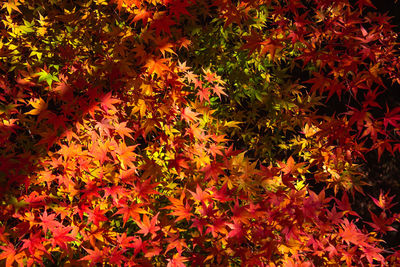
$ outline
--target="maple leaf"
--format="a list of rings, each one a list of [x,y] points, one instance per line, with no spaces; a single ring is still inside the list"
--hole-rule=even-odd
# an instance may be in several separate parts
[[[335,198],[335,200],[337,204],[339,209],[346,213],[350,214],[354,216],[360,217],[357,212],[353,211],[351,207],[347,193],[344,192],[342,196],[341,200],[339,200]]]
[[[81,193],[83,193],[81,197],[83,199],[89,200],[89,201],[93,200],[94,197],[99,198],[100,198],[98,187],[98,185],[95,181],[91,180],[89,180],[81,191]]]
[[[263,41],[263,36],[259,33],[255,31],[254,32],[254,28],[251,32],[251,34],[247,36],[244,36],[243,39],[246,40],[246,44],[245,44],[239,49],[246,49],[250,50],[250,54],[253,54],[255,50],[256,50],[260,49],[261,45],[261,44]]]
[[[154,19],[151,23],[150,27],[156,31],[156,36],[160,36],[160,34],[161,32],[169,35],[170,33],[171,35],[170,28],[171,26],[176,24],[176,22],[166,16],[165,16],[158,19]]]
[[[371,267],[373,265],[375,260],[376,260],[382,263],[382,265],[385,261],[385,258],[380,254],[384,251],[382,249],[377,247],[371,246],[365,246],[367,247],[363,247],[360,249],[364,252],[361,258],[366,257]]]
[[[331,84],[331,80],[325,76],[319,73],[313,73],[314,78],[312,78],[304,82],[307,83],[312,84],[311,91],[312,92],[318,91],[322,94],[329,86]]]
[[[188,47],[193,43],[188,39],[186,38],[182,38],[178,40],[177,43],[179,45],[179,49],[185,48],[188,49]]]
[[[104,215],[106,212],[106,210],[99,210],[101,209],[97,206],[93,211],[91,210],[87,210],[88,216],[89,214],[88,221],[88,222],[92,222],[95,224],[93,225],[99,226],[99,222],[104,221],[108,221],[108,218]]]
[[[189,221],[192,215],[191,212],[191,207],[186,200],[184,204],[185,195],[184,191],[179,199],[171,198],[173,197],[168,197],[169,201],[173,204],[167,206],[161,209],[171,209],[172,211],[169,215],[179,216],[175,219],[175,222],[186,219]]]
[[[169,3],[170,6],[169,9],[172,16],[173,16],[179,21],[181,15],[186,15],[190,16],[190,14],[186,8],[190,6],[189,3],[185,0],[174,0]]]
[[[137,237],[131,236],[127,236],[127,234],[125,231],[124,233],[116,235],[116,240],[119,246],[124,249],[129,248],[133,248],[134,246],[135,245],[131,242],[134,241],[138,238]]]
[[[279,163],[280,167],[281,165],[282,170],[285,175],[294,173],[298,172],[297,170],[306,164],[305,162],[296,164],[292,156],[290,156],[287,161],[286,164],[282,162]]]
[[[344,114],[351,116],[349,123],[350,126],[354,124],[355,123],[357,123],[357,127],[359,130],[363,127],[364,123],[365,122],[370,121],[372,116],[371,115],[368,111],[368,109],[366,108],[359,110],[355,109],[357,108],[349,107],[350,111],[344,113]]]
[[[147,215],[144,214],[143,216],[143,220],[142,221],[136,220],[135,221],[140,228],[140,230],[136,232],[145,236],[149,234],[151,234],[152,237],[150,238],[155,239],[153,238],[157,235],[156,232],[157,231],[161,229],[159,226],[156,226],[159,213],[157,213],[150,221]]]
[[[221,94],[227,96],[227,95],[224,91],[223,92],[224,88],[218,85],[215,85],[211,88],[216,95],[217,93],[217,95],[221,100]]]
[[[113,264],[117,266],[122,266],[124,262],[128,261],[127,260],[127,259],[123,254],[125,253],[125,249],[120,250],[116,248],[115,248],[110,252],[110,256],[109,260],[110,264]]]
[[[156,50],[159,50],[163,56],[164,58],[165,56],[165,52],[168,52],[176,55],[176,54],[172,48],[174,48],[174,44],[170,43],[168,38],[157,38],[156,37],[155,42],[157,46],[156,45]]]
[[[131,185],[134,185],[134,183],[138,177],[137,176],[137,171],[136,167],[134,167],[126,170],[122,169],[120,171],[120,178],[123,183]]]
[[[226,182],[220,189],[218,189],[214,187],[209,190],[212,194],[211,197],[216,200],[222,203],[224,202],[228,202],[233,200],[232,196],[231,198],[231,193],[228,189],[228,186]]]
[[[182,63],[179,61],[178,62],[178,67],[179,71],[184,72],[186,72],[191,69],[190,67],[186,66],[186,61]]]
[[[213,162],[213,163],[207,165],[201,169],[205,174],[205,179],[208,180],[209,178],[213,178],[214,180],[218,180],[218,178],[220,175],[224,175],[224,172],[222,168],[223,165],[222,164],[217,162]]]
[[[159,194],[159,192],[153,189],[160,183],[154,183],[152,184],[150,180],[146,180],[143,182],[139,182],[135,183],[134,188],[134,190],[138,197],[139,197],[144,200],[149,200],[151,197],[151,195],[158,194]]]
[[[360,26],[360,29],[363,37],[354,37],[354,39],[361,41],[361,43],[365,44],[370,42],[374,41],[379,38],[378,34],[376,33],[372,33],[370,30],[369,34],[365,29],[364,27]]]
[[[342,255],[341,260],[345,260],[347,265],[350,266],[351,266],[353,261],[353,257],[355,256],[357,248],[357,246],[354,246],[349,249],[341,252]]]
[[[370,226],[374,228],[374,230],[384,234],[389,231],[397,231],[396,229],[391,226],[395,220],[394,218],[390,217],[388,218],[386,213],[383,210],[381,213],[378,218],[378,216],[377,216],[369,210],[373,223],[366,222],[370,225]]]
[[[379,200],[369,195],[372,199],[375,204],[379,207],[384,210],[388,210],[389,209],[397,204],[397,201],[396,203],[392,203],[393,200],[395,196],[388,197],[389,193],[388,191],[386,194],[385,193],[384,195],[382,190],[380,191]]]
[[[118,210],[114,215],[123,214],[123,225],[125,228],[125,225],[129,218],[132,217],[134,221],[140,220],[140,214],[144,214],[148,213],[148,212],[141,208],[142,204],[138,204],[134,203],[136,204],[125,205]]]
[[[181,239],[178,234],[171,234],[166,240],[168,245],[165,251],[166,253],[174,248],[177,249],[178,253],[182,253],[183,249],[184,248],[188,248],[187,244],[186,244],[185,240]]]
[[[375,143],[377,140],[379,128],[378,130],[375,125],[371,122],[367,121],[369,122],[366,122],[364,126],[365,126],[365,130],[363,132],[361,136],[361,138],[366,136],[370,135],[371,138]]]
[[[196,112],[194,112],[189,108],[191,107],[185,107],[181,114],[182,118],[187,122],[189,122],[198,121],[197,116],[201,115],[200,114]]]
[[[357,6],[358,4],[360,12],[364,9],[364,6],[372,7],[373,9],[377,9],[376,8],[372,3],[370,0],[358,0],[356,3]]]
[[[29,204],[30,207],[41,207],[46,204],[46,200],[48,199],[48,196],[42,195],[41,196],[38,192],[34,191],[24,198],[19,205],[23,205],[22,206]]]
[[[127,122],[121,122],[123,123],[116,124],[114,127],[114,129],[123,140],[124,140],[125,136],[133,139],[130,133],[134,132],[129,128],[127,126],[126,128]]]
[[[169,71],[169,67],[165,64],[169,62],[169,60],[164,58],[151,58],[149,59],[148,59],[144,67],[145,67],[148,73],[151,74],[155,73],[156,74],[161,77],[163,73],[167,71]]]
[[[110,137],[110,130],[114,129],[115,128],[111,125],[110,120],[106,119],[102,119],[99,123],[99,121],[96,122],[95,128],[99,130],[100,134],[100,137],[103,137],[103,133],[104,133],[108,136],[106,137]]]
[[[203,87],[199,89],[196,95],[198,95],[201,103],[202,102],[205,100],[208,102],[211,100],[209,98],[211,93],[210,92],[208,87]]]
[[[170,160],[169,159],[168,169],[175,168],[177,172],[180,172],[181,168],[188,169],[189,167],[188,163],[188,158],[185,157],[181,155],[176,155],[174,159]]]
[[[341,220],[343,216],[343,213],[341,212],[337,212],[335,204],[333,208],[333,209],[329,211],[326,211],[327,219],[331,224],[337,225]]]
[[[55,220],[56,214],[52,214],[48,215],[46,209],[42,216],[40,216],[41,222],[42,227],[45,234],[47,233],[47,229],[48,230],[52,231],[59,227],[62,227],[62,224],[59,222]]]
[[[199,185],[198,183],[196,187],[196,192],[189,191],[192,195],[194,200],[197,202],[202,203],[206,200],[210,198],[210,195],[205,191],[203,191]]]
[[[31,107],[35,108],[30,111],[25,113],[25,114],[34,115],[38,115],[45,111],[47,109],[48,105],[42,98],[41,98],[28,102],[33,106]]]
[[[70,232],[73,228],[68,226],[69,227],[60,227],[53,229],[52,234],[53,234],[52,243],[53,246],[58,246],[62,249],[66,251],[68,251],[69,250],[67,242],[75,241],[75,239]]]
[[[153,12],[151,11],[146,10],[145,8],[141,8],[136,14],[134,18],[131,21],[131,23],[138,22],[136,21],[142,20],[144,25],[146,25],[150,17],[151,19],[153,15]]]
[[[117,157],[121,163],[121,167],[124,169],[126,169],[128,167],[135,167],[134,162],[136,158],[137,154],[133,152],[138,145],[128,146],[124,143],[126,142],[121,142],[115,150]]]
[[[397,107],[389,111],[388,105],[387,107],[386,105],[386,110],[387,110],[385,114],[384,123],[385,131],[389,124],[398,129],[400,129],[400,107]]]
[[[381,140],[374,144],[373,146],[374,150],[376,147],[378,151],[378,161],[380,161],[382,155],[385,150],[386,150],[393,155],[393,149],[391,144],[393,141],[394,140],[386,139],[385,140]]]
[[[355,225],[353,222],[349,222],[347,218],[346,217],[341,225],[342,229],[339,230],[339,235],[343,240],[345,242],[348,244],[352,243],[355,245],[361,245],[365,244],[367,240],[367,236],[360,231]]]
[[[14,10],[22,14],[22,13],[18,7],[21,3],[17,3],[19,2],[16,0],[7,0],[9,1],[4,1],[1,9],[6,9],[9,15],[11,15],[12,11],[13,10]]]
[[[246,206],[241,206],[240,207],[239,202],[237,198],[234,205],[231,209],[233,215],[232,218],[235,223],[240,222],[241,222],[244,224],[248,224],[249,222],[249,218],[251,217],[248,211]]]
[[[11,244],[11,243],[6,246],[0,246],[0,249],[4,251],[0,254],[0,260],[5,259],[6,259],[6,267],[12,267],[14,262],[17,261],[18,263],[18,260],[16,260],[20,257],[15,257],[20,254],[18,254],[16,249],[13,244]]]
[[[29,253],[38,257],[39,257],[43,254],[45,254],[49,257],[47,258],[51,258],[50,254],[47,250],[43,244],[43,243],[45,239],[42,237],[40,232],[38,232],[31,235],[29,239],[23,239],[22,242],[24,243],[22,247],[21,246],[21,250],[26,249],[28,249]],[[37,253],[38,250],[41,253]]]
[[[191,139],[195,138],[199,140],[205,141],[207,140],[207,136],[204,133],[204,128],[203,130],[200,126],[200,122],[197,122],[197,123],[190,125],[190,128],[186,130],[186,134],[184,135],[188,135],[192,138]]]
[[[198,81],[197,77],[198,79],[198,75],[195,74],[191,71],[187,71],[185,74],[185,78],[187,79],[189,83],[195,83]]]
[[[243,227],[243,224],[237,221],[238,222],[230,223],[225,224],[231,229],[228,233],[228,238],[242,239],[245,235],[245,231]]]
[[[91,154],[94,155],[94,159],[99,160],[100,164],[102,164],[107,160],[109,160],[108,154],[109,150],[107,144],[108,143],[99,142],[95,142],[97,143],[93,143],[92,147],[90,149]]]
[[[214,218],[212,224],[205,225],[207,226],[207,229],[205,233],[211,233],[214,238],[218,236],[219,235],[225,236],[228,235],[228,231],[226,228],[227,224],[225,220],[222,218],[216,218],[215,220]]]
[[[99,250],[96,246],[94,249],[94,250],[84,248],[88,254],[88,255],[80,259],[79,261],[90,261],[92,266],[96,265],[98,263],[102,263],[104,258],[108,251],[107,252],[107,247],[104,247],[103,250]]]
[[[260,54],[262,55],[268,52],[270,54],[268,55],[271,60],[275,61],[275,54],[283,49],[283,47],[281,43],[277,40],[273,39],[268,39],[262,42],[261,41],[262,48]]]
[[[107,112],[110,110],[114,111],[116,112],[117,110],[114,104],[118,104],[122,102],[121,101],[112,97],[112,93],[110,92],[100,97],[100,103],[102,108]]]
[[[211,143],[209,146],[208,151],[215,159],[217,154],[222,156],[223,154],[222,152],[225,147],[223,146],[218,145],[214,143]]]
[[[133,242],[132,246],[134,249],[134,256],[135,256],[142,251],[142,252],[147,253],[147,241],[142,242],[144,241],[139,237],[136,237]]]
[[[183,264],[188,261],[187,257],[182,256],[180,253],[178,253],[174,255],[172,259],[168,259],[167,261],[168,261],[167,267],[184,267],[187,265]]]

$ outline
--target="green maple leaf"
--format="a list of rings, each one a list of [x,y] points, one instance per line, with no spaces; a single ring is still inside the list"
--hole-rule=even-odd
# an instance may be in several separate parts
[[[59,82],[59,80],[57,76],[53,75],[52,74],[47,72],[43,70],[43,71],[35,74],[39,75],[39,79],[38,80],[39,82],[46,81],[51,88],[51,86],[53,81],[55,81]]]

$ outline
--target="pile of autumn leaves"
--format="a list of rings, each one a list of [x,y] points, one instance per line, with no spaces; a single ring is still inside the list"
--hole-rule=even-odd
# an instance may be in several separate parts
[[[3,3],[2,22],[8,30],[2,33],[1,70],[14,74],[0,77],[1,126],[0,181],[3,186],[0,214],[0,261],[8,265],[84,265],[107,264],[119,266],[202,266],[208,264],[214,266],[307,266],[397,263],[397,248],[385,248],[383,238],[400,216],[390,211],[395,197],[384,193],[372,199],[371,218],[361,218],[351,207],[352,197],[363,192],[357,162],[368,149],[354,138],[368,136],[381,145],[372,149],[395,151],[399,146],[383,137],[387,131],[398,132],[398,109],[388,110],[381,126],[364,110],[349,109],[345,117],[316,116],[314,110],[322,100],[317,94],[339,95],[344,88],[332,81],[345,84],[353,79],[364,91],[370,106],[375,106],[376,92],[367,87],[381,83],[378,74],[394,76],[396,64],[370,42],[377,41],[394,57],[395,53],[387,28],[382,28],[382,38],[361,29],[361,40],[353,39],[347,45],[364,44],[361,51],[351,48],[337,65],[331,64],[322,42],[336,42],[348,25],[339,19],[344,9],[355,26],[360,23],[345,0],[330,5],[321,1],[312,2],[323,32],[309,39],[309,33],[301,30],[306,15],[296,17],[293,25],[285,15],[305,8],[296,0],[283,7],[277,1],[270,1],[270,7],[256,1],[216,1],[211,5],[200,1],[194,5],[188,1],[115,1],[117,5],[102,1],[48,4],[39,7],[32,1],[11,1]],[[201,35],[201,28],[216,20],[222,21],[221,33],[243,39],[247,45],[241,47],[264,75],[265,83],[271,84],[267,95],[259,91],[251,104],[275,118],[255,127],[262,130],[268,125],[287,136],[271,136],[278,145],[275,159],[269,160],[261,155],[256,159],[248,159],[246,143],[236,143],[253,126],[245,121],[237,121],[231,114],[244,114],[244,119],[259,116],[255,110],[244,112],[240,102],[229,98],[236,90],[219,66],[196,66],[195,51],[191,51],[191,36]],[[281,83],[286,62],[293,58],[304,60],[304,67],[322,73],[309,80],[310,90],[294,81],[292,87]],[[354,74],[353,58],[359,52],[371,61],[371,68]],[[233,26],[245,22],[253,28],[244,35]],[[266,27],[269,22],[272,30],[268,39],[256,27]],[[226,47],[214,48],[227,58],[226,50],[233,41],[226,41]],[[298,47],[286,48],[286,40],[299,43]],[[264,61],[283,68],[267,67]],[[357,95],[354,83],[350,90]]]

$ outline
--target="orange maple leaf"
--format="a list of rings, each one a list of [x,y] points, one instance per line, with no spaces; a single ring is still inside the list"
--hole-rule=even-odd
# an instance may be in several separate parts
[[[166,65],[169,61],[168,59],[162,58],[151,58],[147,60],[147,62],[144,67],[148,68],[146,69],[149,74],[153,74],[154,73],[158,75],[158,76],[162,76],[163,72],[168,71],[170,70],[168,66]]]

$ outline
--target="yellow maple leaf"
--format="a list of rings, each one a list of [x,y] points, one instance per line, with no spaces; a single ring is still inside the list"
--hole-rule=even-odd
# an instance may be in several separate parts
[[[24,113],[27,114],[34,115],[38,115],[47,109],[48,105],[42,98],[40,98],[33,101],[30,101],[29,104],[35,109],[29,110],[31,111]]]

